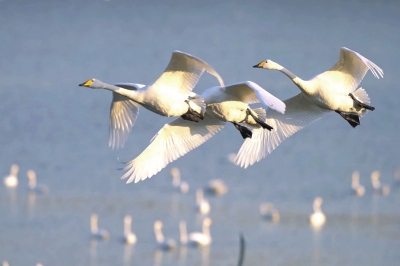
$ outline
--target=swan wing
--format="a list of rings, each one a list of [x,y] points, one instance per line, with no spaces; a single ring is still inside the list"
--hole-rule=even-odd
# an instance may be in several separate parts
[[[284,101],[286,105],[286,111],[284,115],[271,109],[267,114],[267,118],[266,123],[274,128],[272,131],[264,130],[262,128],[253,130],[252,138],[246,138],[239,151],[235,160],[236,164],[244,168],[257,162],[272,152],[281,142],[295,133],[313,122],[318,120],[325,116],[330,111],[318,107],[307,100],[302,93],[297,95]]]
[[[340,55],[338,60],[334,66],[328,71],[322,74],[330,76],[337,82],[343,82],[343,87],[347,88],[349,92],[353,92],[361,82],[368,70],[371,70],[372,74],[377,78],[383,78],[383,70],[371,61],[360,54],[345,47],[342,47],[340,51]]]
[[[159,172],[171,162],[175,160],[204,143],[224,127],[225,122],[213,118],[206,113],[203,121],[196,123],[179,118],[164,126],[153,138],[149,146],[137,157],[128,163],[124,169],[128,170],[121,178],[123,179],[129,177],[127,183],[140,181],[151,177]]]
[[[285,103],[271,94],[265,90],[260,86],[254,82],[249,81],[242,82],[230,85],[225,88],[225,93],[231,95],[248,104],[257,103],[261,102],[263,104],[281,113],[285,113]]]
[[[123,147],[134,124],[136,120],[139,113],[139,109],[140,105],[126,97],[114,92],[113,93],[113,97],[110,108],[109,125],[109,147],[118,149]],[[146,86],[141,84],[127,83],[117,83],[116,86],[131,90],[136,90]]]
[[[167,67],[163,73],[149,88],[151,90],[156,89],[154,90],[162,91],[168,88],[168,93],[174,90],[179,93],[186,93],[191,92],[201,76],[205,70],[218,79],[220,86],[224,86],[223,80],[219,74],[208,64],[204,61],[192,55],[179,51],[174,51]]]

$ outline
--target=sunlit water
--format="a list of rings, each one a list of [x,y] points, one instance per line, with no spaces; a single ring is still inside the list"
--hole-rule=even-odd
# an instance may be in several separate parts
[[[400,38],[398,33],[400,6],[395,3],[366,3],[362,1],[333,1],[323,4],[318,1],[284,1],[279,4],[228,2],[217,4],[200,1],[183,1],[172,6],[155,2],[125,4],[120,1],[73,1],[58,4],[36,1],[23,2],[3,0],[0,4],[0,26],[2,37],[0,48],[0,173],[5,176],[13,162],[21,166],[19,187],[13,190],[0,187],[0,261],[6,260],[12,265],[34,265],[38,262],[48,265],[237,265],[239,250],[239,234],[243,232],[246,242],[245,265],[400,265],[400,186],[394,183],[393,170],[400,166],[399,132],[398,59]],[[247,80],[253,80],[283,100],[299,92],[282,73],[252,69],[253,65],[268,58],[280,63],[305,80],[331,67],[336,61],[342,46],[358,51],[385,70],[385,79],[378,80],[368,73],[361,85],[366,89],[376,110],[363,117],[360,126],[353,130],[339,115],[333,113],[286,140],[267,158],[247,169],[240,169],[228,161],[227,154],[238,151],[243,140],[231,124],[202,146],[170,165],[156,176],[143,182],[127,185],[119,178],[123,173],[120,162],[132,159],[142,151],[156,132],[171,119],[160,117],[143,109],[124,149],[115,151],[108,149],[108,112],[111,96],[109,92],[86,89],[76,86],[87,79],[95,77],[109,83],[120,82],[150,83],[163,71],[173,50],[181,50],[195,55],[207,61],[221,74],[226,84]],[[194,212],[195,189],[203,187],[212,178],[222,178],[229,187],[228,193],[218,198],[210,197],[213,244],[205,249],[179,248],[171,253],[154,252],[153,222],[158,218],[164,222],[164,235],[178,240],[178,224],[181,219],[187,220],[189,232],[201,229],[201,217]],[[308,217],[312,212],[312,202],[317,195],[325,199],[322,208],[327,218],[326,224],[318,231],[309,226]],[[189,193],[181,195],[172,192],[169,169],[174,166],[180,167],[182,176],[191,186]],[[99,226],[110,231],[112,237],[106,242],[90,240],[89,217],[94,212],[99,214]],[[270,200],[281,214],[280,223],[261,221],[258,211],[259,204]],[[50,192],[44,195],[28,193],[26,172],[33,168],[38,176],[38,182],[48,185]],[[133,216],[132,230],[138,235],[136,246],[126,246],[121,241],[125,213]],[[392,186],[389,196],[374,195],[369,174],[374,170],[381,170],[381,181]],[[350,195],[351,173],[359,169],[366,192],[362,198]],[[205,74],[194,91],[198,92],[217,84],[215,78]]]

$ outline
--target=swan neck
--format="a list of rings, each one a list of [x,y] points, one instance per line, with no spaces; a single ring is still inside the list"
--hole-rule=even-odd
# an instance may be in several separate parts
[[[187,232],[186,223],[183,221],[181,221],[179,225],[180,233],[180,241],[182,244],[186,244],[188,239],[187,238]]]
[[[91,232],[94,233],[98,231],[97,216],[93,215],[92,215],[90,220],[90,224]]]
[[[127,233],[131,233],[131,219],[130,219],[126,217],[124,220],[124,231],[127,235]]]
[[[29,179],[29,188],[33,189],[36,188],[37,183],[36,178],[37,177],[31,176]]]
[[[205,236],[210,236],[210,230],[209,226],[210,228],[209,224],[203,222],[202,228],[203,234],[207,235]]]
[[[197,190],[196,193],[196,199],[197,203],[201,203],[202,202],[204,197],[203,196],[203,191],[201,190]]]
[[[314,89],[313,91],[312,88],[305,83],[308,83],[297,76],[287,69],[283,67],[279,71],[281,72],[291,79],[294,84],[303,92],[309,95],[314,93]]]
[[[161,228],[157,227],[154,227],[154,231],[156,239],[158,243],[162,243],[164,241],[164,237],[162,233]]]
[[[142,98],[140,96],[140,91],[134,90],[130,90],[116,86],[109,84],[105,83],[101,83],[101,88],[112,91],[113,92],[126,97],[136,102],[141,103],[143,102]]]

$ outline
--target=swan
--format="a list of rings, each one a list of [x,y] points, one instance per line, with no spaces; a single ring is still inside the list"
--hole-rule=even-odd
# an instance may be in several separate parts
[[[41,193],[43,194],[48,192],[49,190],[48,186],[47,186],[43,184],[38,184],[36,174],[34,170],[28,170],[26,174],[29,181],[28,186],[29,191],[37,193]]]
[[[353,193],[354,194],[358,196],[363,196],[365,193],[365,187],[359,183],[359,173],[358,171],[354,171],[352,175],[352,183],[351,185]]]
[[[370,100],[367,94],[363,88],[356,89],[369,69],[376,78],[383,77],[383,70],[369,60],[358,53],[344,47],[340,51],[339,59],[332,68],[307,81],[301,79],[285,68],[269,59],[261,62],[253,67],[271,70],[277,70],[283,73],[291,79],[301,92],[295,96],[283,101],[286,105],[286,110],[285,114],[281,114],[272,110],[268,113],[266,123],[277,129],[270,132],[257,130],[253,131],[253,137],[246,139],[244,143],[241,147],[236,158],[236,164],[244,168],[259,161],[270,153],[284,140],[311,123],[320,119],[333,110],[338,113],[353,127],[360,125],[359,116],[365,114],[367,110],[374,110],[374,107],[370,106]]]
[[[92,238],[100,240],[107,240],[110,238],[110,234],[107,230],[99,228],[98,227],[98,215],[93,213],[90,218],[90,222],[91,236]]]
[[[197,247],[202,246],[206,246],[211,244],[212,240],[210,233],[210,225],[212,224],[212,220],[210,218],[206,217],[203,221],[202,226],[202,232],[193,232],[188,235],[187,236],[186,222],[182,220],[179,225],[180,231],[180,237],[181,245],[186,245],[186,244]]]
[[[373,188],[375,192],[381,194],[385,196],[389,194],[390,192],[390,187],[387,185],[382,185],[379,179],[380,179],[380,172],[378,171],[373,171],[371,174],[371,181]]]
[[[271,108],[282,114],[285,110],[285,104],[280,100],[266,91],[257,84],[250,81],[244,81],[224,87],[217,86],[205,90],[200,96],[204,98],[206,105],[206,111],[204,115],[204,120],[195,123],[179,118],[169,123],[164,125],[152,139],[150,145],[137,157],[133,160],[127,163],[124,169],[128,171],[121,178],[128,178],[127,183],[134,181],[136,183],[147,178],[151,177],[159,172],[171,162],[175,160],[201,145],[213,136],[223,128],[227,122],[232,123],[239,132],[243,138],[251,138],[254,130],[259,128],[261,131],[273,129],[269,125],[265,123],[265,110],[262,108],[250,109],[249,104],[260,102],[266,106]]]
[[[227,193],[228,189],[226,185],[223,181],[222,179],[213,179],[215,180],[210,180],[207,185],[206,185],[204,190],[209,194],[216,196],[219,196]]]
[[[137,238],[135,234],[131,231],[131,227],[132,217],[131,215],[126,215],[124,218],[124,228],[123,241],[127,244],[134,244],[137,242]]]
[[[163,223],[159,220],[156,220],[154,224],[154,231],[157,243],[156,245],[156,249],[167,251],[169,251],[175,249],[176,245],[175,241],[172,239],[167,239],[166,241],[162,232]]]
[[[184,181],[182,183],[181,179],[180,172],[179,168],[175,167],[173,167],[172,169],[171,167],[170,173],[173,179],[172,182],[173,188],[177,191],[181,192],[182,193],[187,193],[189,190],[189,185],[188,183]]]
[[[122,148],[126,141],[131,130],[134,125],[138,115],[140,105],[149,110],[155,113],[163,116],[172,117],[180,116],[184,119],[191,121],[198,122],[203,119],[203,112],[205,107],[203,98],[199,97],[192,90],[205,70],[217,78],[221,86],[224,86],[223,80],[215,70],[205,62],[198,58],[189,54],[179,51],[174,51],[167,67],[160,77],[154,82],[147,85],[132,83],[119,83],[114,86],[95,79],[90,79],[78,85],[95,89],[105,89],[113,92],[113,97],[110,109],[109,128],[109,146],[112,148]]]
[[[195,205],[197,212],[198,212],[202,214],[206,214],[210,212],[211,208],[211,207],[207,199],[204,198],[204,194],[202,189],[197,189],[196,192],[196,207]]]
[[[4,183],[5,186],[10,188],[14,188],[18,186],[18,178],[19,166],[16,164],[12,164],[10,171],[10,174],[3,179]]]
[[[272,221],[273,222],[277,222],[280,220],[280,216],[279,211],[277,211],[274,207],[272,203],[266,202],[268,203],[262,203],[259,208],[259,210],[260,214],[263,219]]]
[[[314,213],[310,215],[309,220],[312,226],[316,228],[320,228],[325,222],[326,220],[326,218],[320,207],[321,207],[323,200],[321,197],[316,197],[313,203],[313,207]]]

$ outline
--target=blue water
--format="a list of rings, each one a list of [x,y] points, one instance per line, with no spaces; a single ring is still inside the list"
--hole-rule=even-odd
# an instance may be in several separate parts
[[[6,176],[12,163],[20,164],[20,184],[15,191],[0,187],[0,261],[6,260],[12,265],[34,265],[39,262],[45,265],[236,265],[239,251],[239,232],[246,238],[245,265],[400,265],[400,187],[394,183],[393,170],[400,167],[400,119],[397,77],[398,72],[400,5],[394,2],[338,1],[281,1],[274,3],[227,1],[215,4],[211,1],[175,1],[174,5],[152,1],[136,1],[132,3],[121,1],[16,1],[2,0],[0,4],[0,174]],[[342,45],[355,50],[371,60],[384,70],[385,78],[378,80],[368,73],[361,85],[366,89],[376,110],[363,117],[360,126],[354,129],[334,112],[286,140],[269,156],[248,169],[241,169],[227,161],[227,155],[238,150],[243,141],[234,127],[229,125],[204,145],[171,164],[156,176],[143,182],[127,185],[119,178],[123,173],[120,162],[135,158],[148,144],[153,135],[170,119],[158,116],[143,109],[124,149],[115,151],[108,148],[108,115],[111,96],[109,92],[78,87],[79,83],[94,77],[109,83],[122,82],[150,83],[164,70],[173,50],[181,50],[202,58],[214,67],[228,84],[250,79],[283,100],[298,93],[298,89],[282,73],[252,69],[253,65],[268,58],[280,63],[305,80],[333,66]],[[200,230],[201,218],[193,211],[195,190],[215,178],[222,178],[229,187],[228,194],[217,198],[210,197],[213,243],[209,248],[180,250],[170,253],[154,252],[153,222],[157,219],[164,221],[164,235],[177,239],[179,220],[186,219],[189,231]],[[313,230],[307,221],[316,195],[325,199],[322,207],[328,221],[319,232]],[[90,241],[89,218],[92,212],[98,213],[100,226],[112,232],[109,242]],[[169,169],[173,166],[180,167],[183,177],[191,186],[190,193],[183,195],[172,193]],[[28,169],[35,169],[39,182],[49,185],[50,193],[43,195],[28,194],[25,174]],[[125,213],[133,216],[132,230],[138,235],[138,242],[134,247],[121,244],[122,222]],[[263,201],[271,201],[281,214],[281,222],[274,224],[262,221],[257,208]],[[392,187],[389,196],[373,195],[369,174],[375,170],[381,171],[381,181]],[[360,171],[362,184],[367,188],[363,198],[350,195],[350,177],[354,170]],[[194,91],[199,92],[216,84],[215,78],[205,74]]]

